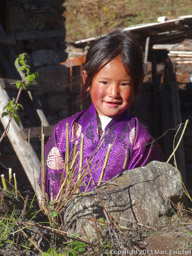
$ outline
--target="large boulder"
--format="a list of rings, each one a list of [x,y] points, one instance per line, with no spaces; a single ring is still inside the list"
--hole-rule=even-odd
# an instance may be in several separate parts
[[[125,171],[108,182],[98,187],[98,192],[106,208],[108,213],[114,221],[122,226],[126,227],[130,226],[130,222],[136,223],[140,223],[144,225],[153,225],[157,224],[161,216],[167,215],[171,208],[171,201],[175,202],[182,199],[183,191],[180,178],[177,169],[170,164],[154,161],[143,167],[138,168],[131,170]],[[93,238],[95,232],[93,219],[106,218],[105,211],[96,191],[93,191],[89,193],[72,199],[64,206],[63,210],[65,229],[70,233],[78,233],[82,235],[86,232],[89,237]]]

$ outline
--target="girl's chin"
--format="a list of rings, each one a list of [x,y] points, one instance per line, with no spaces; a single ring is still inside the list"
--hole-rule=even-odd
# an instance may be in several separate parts
[[[106,110],[101,112],[99,111],[97,111],[99,115],[111,117],[112,118],[122,113],[123,111]]]

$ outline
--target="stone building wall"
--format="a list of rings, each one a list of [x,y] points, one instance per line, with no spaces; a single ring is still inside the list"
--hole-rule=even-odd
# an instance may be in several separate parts
[[[8,54],[1,54],[5,61],[8,57],[14,68],[14,61],[19,53],[27,53],[27,60],[33,71],[37,71],[39,75],[37,82],[38,88],[33,94],[40,102],[45,115],[50,125],[54,124],[68,115],[67,102],[69,96],[68,92],[68,71],[66,67],[59,64],[67,59],[65,36],[66,35],[65,24],[65,19],[63,15],[64,10],[63,6],[64,0],[0,0],[0,22],[2,35],[6,35],[11,40],[11,44],[4,45],[0,44],[0,54],[5,52]],[[28,185],[28,180],[18,159],[7,137],[0,143],[0,159],[1,173],[4,173],[7,179],[7,169],[11,167],[18,177],[23,177],[17,181],[21,187]],[[40,126],[39,120],[36,120],[32,114],[32,106],[27,93],[23,91],[20,98],[20,103],[25,107],[20,117],[24,127]],[[0,77],[5,78],[13,78],[18,79],[18,73],[11,70],[1,73]],[[40,156],[40,140],[38,136],[37,140],[30,142],[38,156]],[[8,90],[9,98],[16,97],[17,91],[15,90]],[[0,123],[0,133],[4,130]],[[30,114],[26,119],[26,113]],[[2,65],[6,64],[3,60]]]
[[[25,52],[27,53],[27,60],[33,71],[37,71],[39,73],[38,84],[38,90],[36,94],[42,104],[44,111],[49,123],[54,123],[66,116],[67,112],[65,109],[64,102],[66,102],[67,94],[66,90],[68,75],[67,69],[58,63],[65,61],[67,57],[65,50],[66,49],[65,36],[66,32],[65,27],[65,19],[63,15],[64,9],[63,4],[65,0],[9,0],[6,9],[9,19],[7,19],[8,26],[7,27],[8,34],[14,36],[15,42],[14,51],[16,55]]]

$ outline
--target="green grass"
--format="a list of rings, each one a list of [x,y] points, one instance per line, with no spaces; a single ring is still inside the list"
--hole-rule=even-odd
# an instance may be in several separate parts
[[[168,0],[164,1],[158,0],[122,0],[118,1],[110,0],[78,0],[80,1],[72,0],[65,0],[64,6],[66,7],[66,11],[63,13],[66,18],[66,24],[67,33],[66,37],[67,41],[72,41],[87,38],[94,36],[98,36],[106,33],[116,28],[128,27],[132,25],[154,22],[156,22],[159,16],[166,16],[171,19],[176,18],[179,16],[192,14],[192,6],[190,0]]]

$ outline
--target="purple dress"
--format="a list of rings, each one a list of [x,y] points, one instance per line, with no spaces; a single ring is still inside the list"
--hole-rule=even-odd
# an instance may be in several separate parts
[[[162,160],[161,150],[158,144],[155,143],[154,140],[143,125],[139,122],[137,118],[131,116],[128,110],[112,119],[106,127],[103,136],[99,139],[97,124],[97,115],[93,103],[89,108],[78,113],[66,119],[61,121],[56,125],[52,135],[45,146],[45,190],[49,197],[52,191],[54,197],[57,195],[61,181],[62,175],[65,169],[66,134],[66,123],[68,123],[69,129],[69,151],[73,152],[76,140],[78,142],[77,147],[77,151],[80,151],[81,132],[84,134],[83,159],[83,171],[89,169],[88,174],[83,178],[84,182],[80,190],[84,191],[88,186],[88,190],[92,189],[98,184],[109,145],[112,144],[111,149],[106,168],[104,172],[102,182],[107,181],[122,172],[123,166],[125,167],[124,170],[127,170],[146,165],[149,162],[153,160]],[[76,174],[78,173],[79,167],[79,160],[77,157],[75,166]],[[124,166],[125,162],[125,154],[127,158],[126,166]],[[87,168],[87,163],[89,163],[89,168]]]

